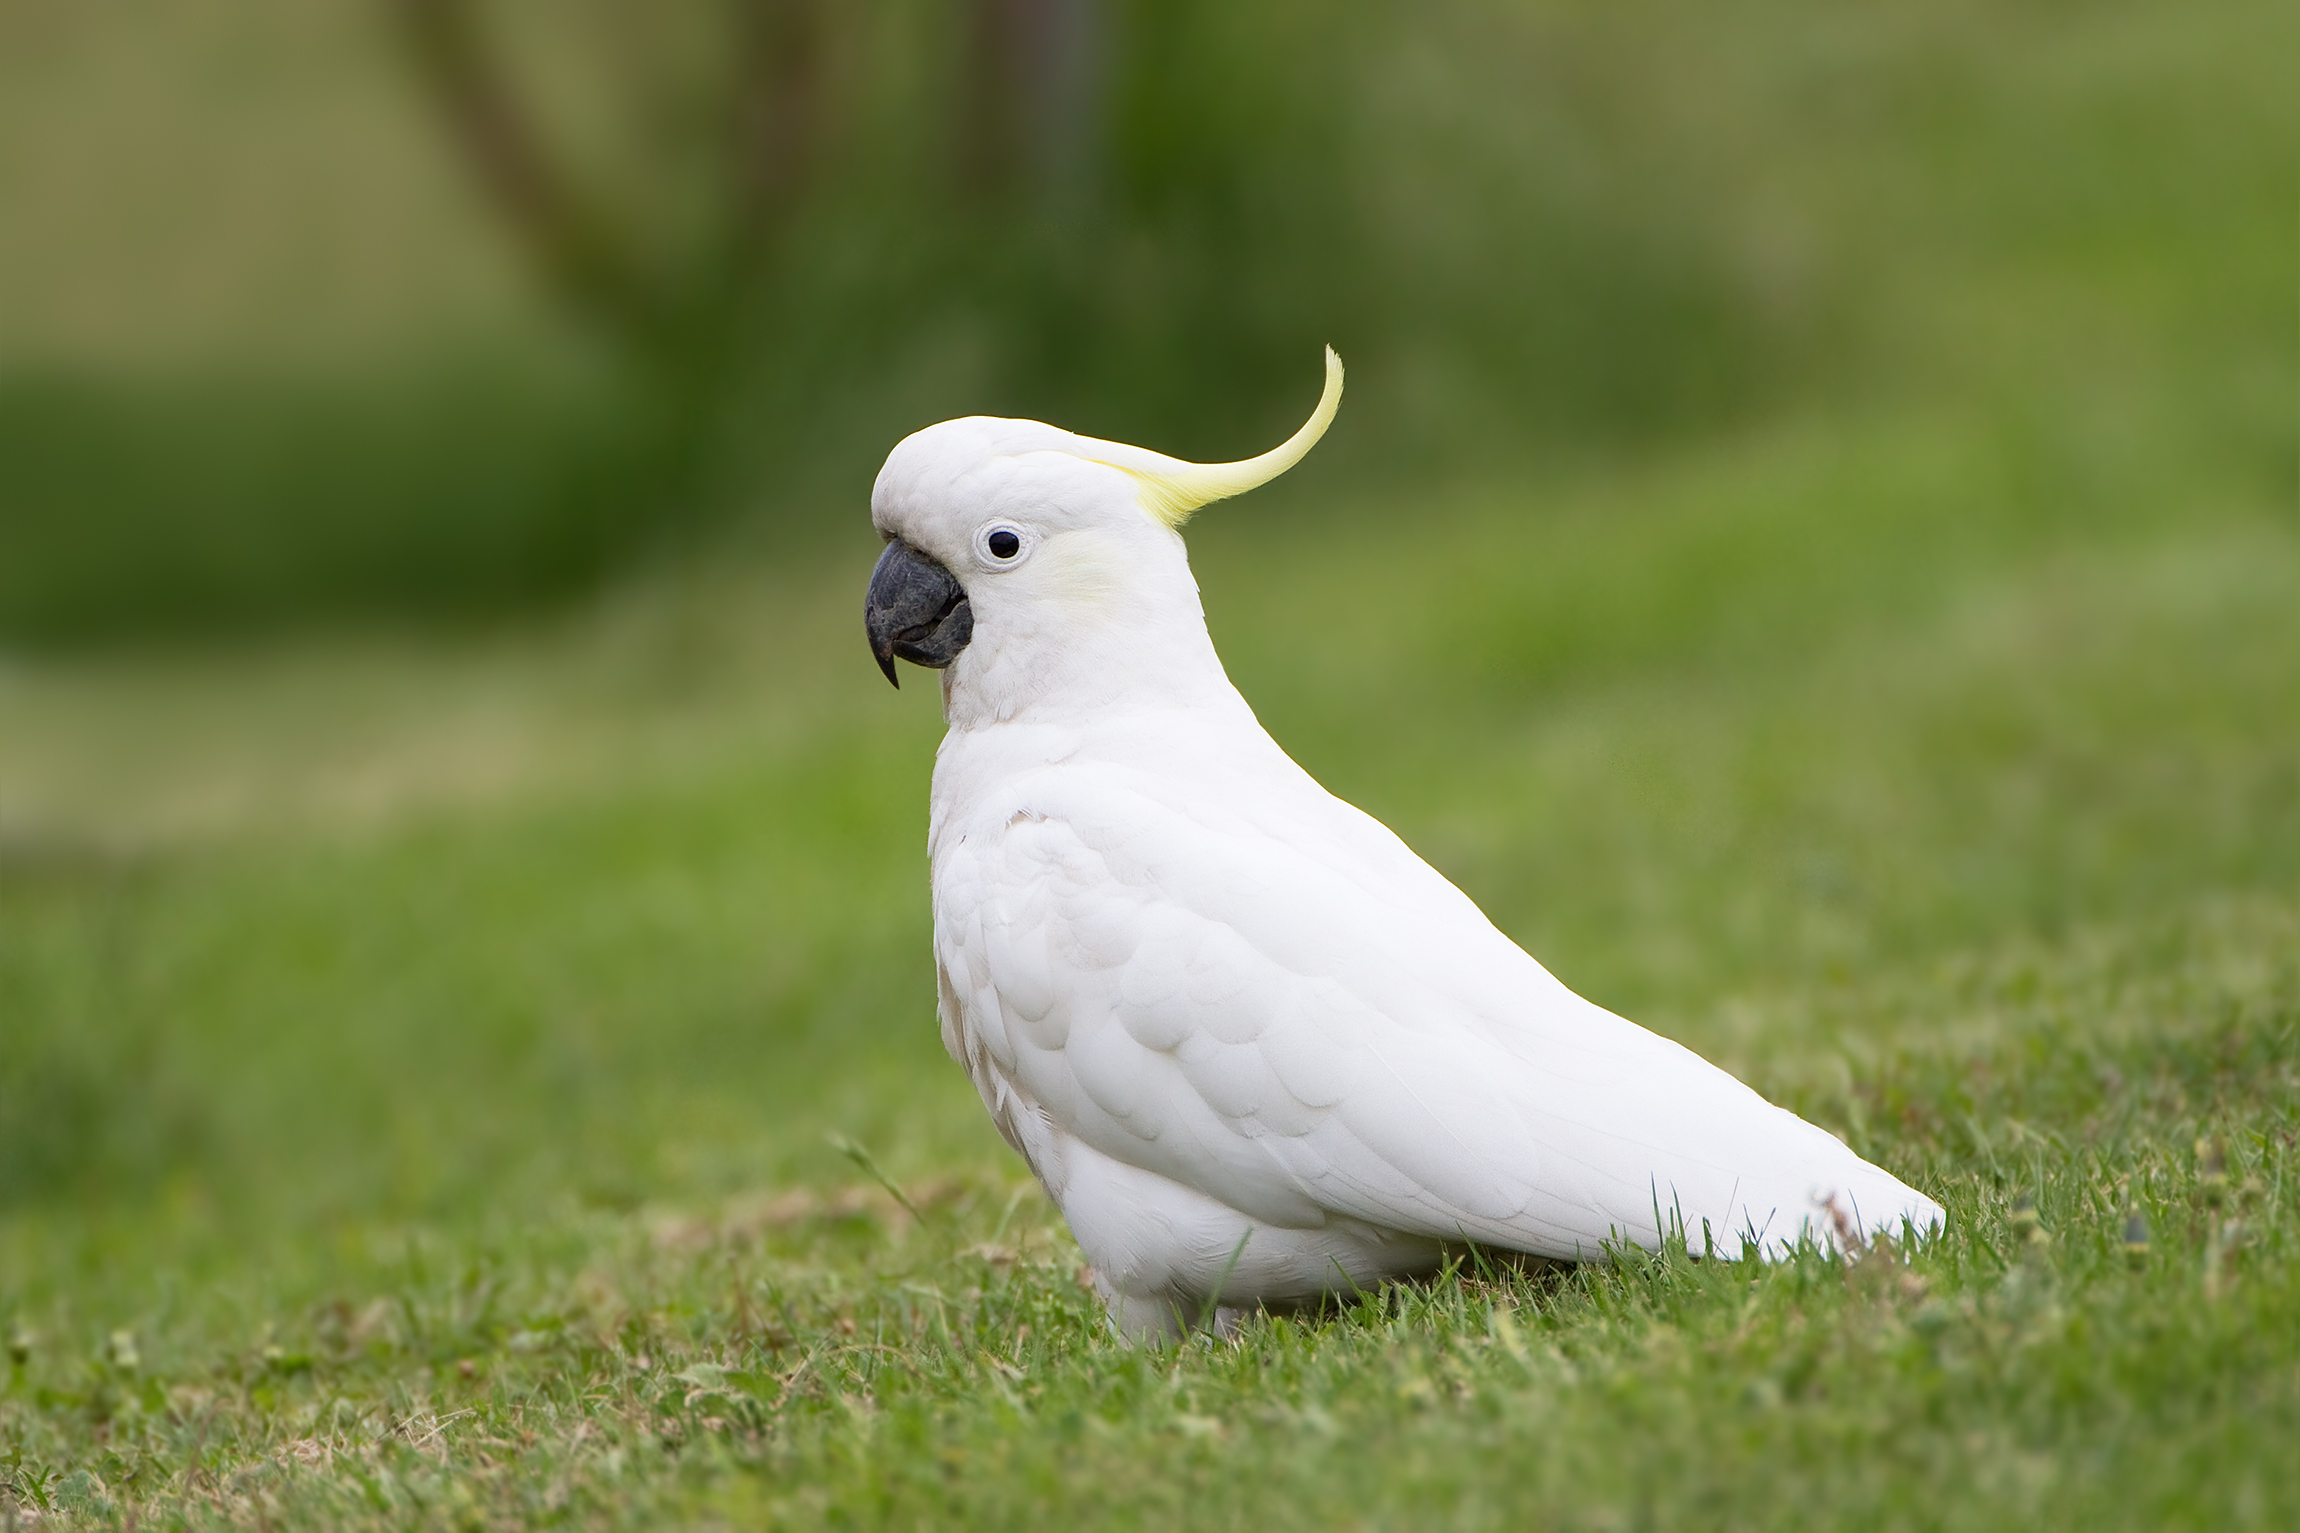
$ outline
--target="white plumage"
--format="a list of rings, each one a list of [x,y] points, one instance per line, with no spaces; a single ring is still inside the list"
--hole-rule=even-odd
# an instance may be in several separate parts
[[[1028,421],[969,418],[927,428],[896,447],[873,491],[873,521],[891,543],[872,584],[869,624],[875,651],[941,665],[948,734],[936,758],[929,841],[942,1034],[1000,1127],[1064,1212],[1118,1324],[1131,1336],[1169,1336],[1207,1310],[1294,1303],[1436,1266],[1442,1244],[1469,1241],[1552,1258],[1591,1258],[1611,1239],[1655,1247],[1672,1224],[1732,1255],[1746,1238],[1775,1255],[1803,1240],[1938,1226],[1940,1207],[1694,1054],[1574,995],[1384,826],[1321,789],[1263,730],[1214,653],[1177,526],[1194,505],[1269,478],[1305,453],[1338,404],[1340,371],[1330,352],[1327,399],[1294,442],[1249,464],[1200,467]]]

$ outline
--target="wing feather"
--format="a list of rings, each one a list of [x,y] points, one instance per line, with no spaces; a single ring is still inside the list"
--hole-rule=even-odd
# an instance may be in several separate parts
[[[988,1100],[1008,1090],[1100,1153],[1192,1186],[1256,1217],[1307,1229],[1336,1214],[1427,1238],[1471,1238],[1551,1255],[1588,1256],[1611,1237],[1653,1242],[1673,1215],[1694,1232],[1793,1239],[1818,1212],[1814,1197],[1859,1184],[1866,1205],[1931,1206],[1845,1148],[1692,1054],[1573,995],[1382,826],[1323,792],[1174,802],[1146,775],[1107,766],[1055,767],[1016,778],[1004,799],[938,848],[935,870],[938,958],[946,978],[944,1027]]]

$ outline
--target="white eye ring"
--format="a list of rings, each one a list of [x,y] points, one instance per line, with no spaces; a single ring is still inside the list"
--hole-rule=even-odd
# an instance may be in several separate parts
[[[1036,538],[1026,529],[1011,523],[1001,521],[987,524],[978,529],[973,541],[976,557],[985,568],[997,570],[1011,569],[1024,561],[1035,546]]]

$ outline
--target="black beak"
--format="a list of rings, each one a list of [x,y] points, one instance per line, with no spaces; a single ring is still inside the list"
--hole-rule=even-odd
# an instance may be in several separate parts
[[[900,540],[890,541],[873,571],[866,593],[866,631],[873,655],[890,682],[899,687],[894,657],[939,670],[950,665],[971,641],[973,618],[964,589],[945,567]]]

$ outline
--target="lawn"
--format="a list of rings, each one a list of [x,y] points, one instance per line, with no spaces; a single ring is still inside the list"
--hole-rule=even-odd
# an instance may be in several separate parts
[[[1230,505],[1192,529],[1211,619],[1241,684],[1306,765],[1401,829],[1571,983],[1720,1059],[1948,1205],[1948,1232],[1922,1248],[1756,1267],[1642,1256],[1542,1280],[1483,1267],[1161,1354],[1121,1345],[1076,1280],[1076,1252],[935,1041],[921,838],[935,701],[876,681],[853,611],[871,542],[818,569],[667,574],[551,621],[490,634],[43,662],[6,678],[0,989],[10,1044],[0,1083],[0,1320],[11,1340],[0,1439],[14,1515],[101,1524],[1009,1524],[1029,1512],[1126,1524],[2286,1526],[2299,1512],[2300,1316],[2300,530],[2257,465],[2197,450],[2168,412],[2114,477],[2046,429],[1903,410],[1733,435],[1650,463],[1432,490],[1412,504]]]
[[[1840,218],[1812,240],[1861,320],[1826,376],[1662,434],[1534,444],[1423,472],[1395,439],[1351,459],[1352,416],[1282,485],[1202,514],[1188,534],[1217,645],[1271,732],[1324,782],[1392,825],[1570,985],[1714,1058],[1948,1207],[1937,1239],[1758,1266],[1664,1251],[1536,1276],[1470,1256],[1443,1277],[1158,1351],[1122,1344],[1079,1279],[1077,1250],[938,1043],[928,942],[924,801],[939,724],[932,685],[885,688],[860,634],[871,537],[858,478],[802,537],[760,521],[545,609],[337,620],[0,656],[0,1524],[29,1527],[921,1526],[2207,1528],[2300,1526],[2300,656],[2289,130],[2283,13],[2232,5],[2218,28],[2131,5],[1992,21],[1910,8],[1902,31],[1720,22],[1711,64],[1813,131],[1745,192]],[[170,508],[167,473],[123,460],[142,509],[103,535],[22,513],[60,563],[0,581],[45,602]],[[401,466],[439,524],[393,554],[416,580],[500,495],[439,458]],[[45,414],[0,420],[0,494],[44,481]],[[199,439],[209,418],[160,391],[152,432]],[[312,486],[281,481],[247,527],[289,526]],[[1774,92],[1788,80],[1885,80],[1878,98]],[[509,487],[558,440],[542,427],[503,450]],[[489,419],[446,400],[429,409],[492,452]],[[213,476],[186,499],[220,516],[240,492]],[[153,533],[138,580],[191,558]]]

